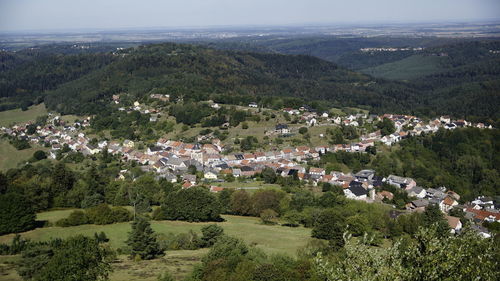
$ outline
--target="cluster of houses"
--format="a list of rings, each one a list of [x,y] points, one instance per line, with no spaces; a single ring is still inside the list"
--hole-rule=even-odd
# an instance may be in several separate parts
[[[405,208],[409,211],[422,211],[431,204],[436,204],[444,213],[448,213],[454,208],[461,208],[470,219],[476,222],[491,221],[500,221],[498,206],[489,198],[479,198],[467,205],[459,205],[460,195],[443,187],[426,189],[417,185],[414,179],[393,175],[384,178],[376,176],[374,170],[363,170],[353,174],[334,171],[327,173],[325,169],[314,167],[306,169],[303,164],[308,160],[318,160],[322,154],[331,151],[363,152],[378,141],[390,145],[409,135],[418,135],[425,132],[435,132],[441,127],[451,130],[451,127],[472,126],[485,129],[484,123],[474,125],[464,120],[452,120],[447,116],[425,123],[413,116],[386,114],[382,116],[369,116],[362,114],[331,118],[326,115],[320,116],[336,124],[355,125],[356,120],[364,119],[370,122],[387,118],[395,123],[396,133],[383,137],[379,131],[363,135],[358,142],[347,145],[319,146],[315,147],[303,146],[292,147],[263,152],[226,154],[224,145],[218,138],[211,139],[210,143],[194,144],[160,138],[155,145],[144,150],[136,149],[137,145],[132,140],[92,142],[80,129],[90,126],[90,116],[81,121],[68,125],[57,116],[50,114],[46,125],[37,127],[35,133],[28,134],[27,129],[30,124],[18,125],[9,128],[1,127],[3,133],[14,137],[23,138],[33,143],[42,143],[51,147],[50,156],[56,159],[57,152],[64,147],[89,155],[97,154],[106,149],[108,153],[121,156],[124,160],[139,162],[143,170],[156,173],[158,178],[164,178],[172,182],[180,182],[185,189],[203,182],[214,182],[223,181],[227,176],[240,177],[252,177],[268,167],[283,177],[294,176],[313,185],[324,183],[341,186],[347,198],[372,202],[392,199],[394,195],[387,191],[376,192],[376,188],[386,183],[402,189],[413,199]],[[297,110],[309,123],[318,115],[304,107]],[[459,231],[462,226],[459,218],[446,216],[453,231]],[[291,129],[285,124],[277,124],[274,133],[289,134]],[[221,191],[220,187],[212,186],[212,192]],[[480,232],[484,237],[489,234],[482,228]],[[193,173],[193,169],[200,173],[200,179]],[[291,114],[296,114],[295,110],[286,109]],[[126,171],[121,171],[119,178],[123,177]],[[164,99],[164,95],[152,98]]]

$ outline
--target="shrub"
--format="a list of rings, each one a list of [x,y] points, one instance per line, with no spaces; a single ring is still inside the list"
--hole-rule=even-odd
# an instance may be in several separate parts
[[[116,207],[112,209],[112,214],[111,214],[113,222],[126,222],[131,220],[132,216],[130,212],[126,209],[122,207]]]
[[[222,234],[223,236],[223,228],[215,224],[210,224],[212,225],[204,226],[201,230],[203,235],[201,239],[202,241],[202,246],[205,247],[209,247],[213,245]]]
[[[47,157],[46,153],[44,151],[40,150],[36,151],[33,155],[34,159],[39,160],[46,159]]]
[[[89,219],[85,213],[85,212],[78,210],[71,212],[68,217],[57,221],[55,225],[63,227],[76,226],[90,223],[89,222]]]
[[[274,210],[270,209],[266,209],[261,212],[260,217],[263,223],[266,224],[276,224],[276,222],[278,215]]]

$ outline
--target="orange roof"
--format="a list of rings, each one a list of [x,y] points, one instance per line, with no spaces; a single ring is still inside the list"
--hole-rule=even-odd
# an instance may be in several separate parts
[[[483,210],[478,210],[471,208],[467,208],[466,210],[475,214],[475,218],[480,220],[484,220],[486,218],[491,216],[495,218],[496,221],[500,220],[500,213],[495,213]]]
[[[324,171],[324,169],[320,168],[311,167],[309,171],[311,173],[323,173]]]
[[[224,190],[224,189],[223,187],[213,186],[210,188],[210,191],[214,192],[218,192]]]
[[[456,201],[449,197],[447,197],[443,200],[443,204],[450,205],[448,206],[453,206]]]
[[[450,228],[455,229],[456,229],[459,223],[460,223],[460,219],[457,217],[450,216],[446,216],[447,221],[450,227]]]

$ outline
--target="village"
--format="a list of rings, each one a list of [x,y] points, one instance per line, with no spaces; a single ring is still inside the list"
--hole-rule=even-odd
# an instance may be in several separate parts
[[[154,145],[140,150],[133,140],[106,140],[94,141],[83,132],[91,123],[91,117],[85,117],[81,120],[71,124],[61,120],[61,116],[50,113],[45,126],[37,126],[34,132],[28,133],[29,123],[0,128],[2,133],[14,138],[23,139],[35,145],[44,145],[49,147],[49,157],[55,159],[63,148],[89,156],[100,153],[104,150],[125,160],[137,162],[143,171],[152,172],[159,178],[163,178],[173,183],[182,184],[182,188],[188,188],[201,184],[210,185],[212,193],[224,189],[217,183],[224,182],[227,177],[250,179],[268,167],[278,175],[285,177],[293,176],[313,187],[325,183],[342,187],[347,198],[369,202],[382,202],[386,199],[392,200],[394,194],[388,191],[376,191],[384,184],[389,184],[406,192],[413,200],[405,206],[407,212],[422,212],[430,204],[437,204],[442,212],[449,213],[453,208],[462,210],[474,224],[474,228],[484,237],[490,236],[486,228],[481,226],[482,222],[500,221],[500,215],[497,203],[491,198],[481,197],[464,205],[459,204],[460,196],[450,188],[442,187],[420,187],[414,179],[393,175],[386,177],[377,176],[374,170],[362,170],[356,173],[345,173],[338,171],[327,172],[324,168],[312,167],[306,168],[307,160],[319,160],[324,153],[342,151],[363,153],[376,144],[391,146],[409,136],[436,132],[441,128],[451,130],[462,127],[492,128],[481,123],[473,124],[464,120],[452,120],[448,115],[426,122],[414,116],[388,114],[378,115],[359,114],[344,116],[331,116],[327,113],[319,114],[305,107],[296,109],[286,108],[281,111],[288,114],[298,116],[310,127],[317,126],[359,126],[359,122],[372,122],[387,119],[394,123],[396,129],[394,133],[383,136],[380,130],[360,136],[359,141],[348,144],[335,144],[328,146],[307,146],[285,147],[278,150],[235,153],[226,153],[224,142],[214,137],[203,143],[188,143],[162,138],[158,139]],[[266,135],[288,136],[292,129],[286,124],[281,123],[266,131]],[[446,215],[449,225],[453,232],[459,232],[463,225],[459,218]],[[118,110],[129,110],[146,111],[136,102],[130,109],[121,108]],[[128,171],[122,169],[116,180],[124,178]],[[193,166],[202,176],[196,176],[192,171]],[[257,104],[251,103],[248,108],[256,108]],[[166,98],[161,96],[153,98]]]

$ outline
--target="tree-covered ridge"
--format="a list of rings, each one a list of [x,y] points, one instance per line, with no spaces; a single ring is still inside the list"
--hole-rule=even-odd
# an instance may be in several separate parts
[[[45,53],[34,51],[24,51],[19,53],[0,52],[0,110],[5,110],[18,107],[27,107],[35,102],[39,102],[43,100],[41,94],[48,90],[54,89],[60,85],[78,78],[95,70],[99,69],[113,61],[113,56],[109,54],[75,54],[69,55]]]
[[[429,48],[419,52],[418,56],[435,57],[441,71],[405,82],[399,82],[373,78],[314,57],[301,54],[297,51],[297,55],[284,55],[276,53],[258,53],[254,52],[213,49],[201,46],[169,43],[145,45],[108,54],[91,52],[74,54],[63,48],[60,54],[53,54],[57,48],[40,51],[27,50],[16,53],[3,52],[0,76],[0,87],[3,98],[0,102],[0,109],[26,106],[33,102],[41,102],[44,98],[49,108],[63,113],[94,114],[109,106],[111,95],[126,92],[139,99],[153,92],[159,92],[197,101],[211,99],[218,102],[240,104],[256,101],[265,106],[279,107],[278,99],[293,98],[301,99],[303,103],[319,102],[326,106],[359,106],[376,113],[409,113],[414,115],[433,116],[440,114],[450,114],[460,118],[482,118],[483,123],[488,118],[497,119],[499,114],[496,108],[499,103],[498,97],[499,55],[493,51],[500,49],[498,41],[470,42],[458,43]],[[354,40],[348,48],[394,43],[402,47],[403,40],[375,40],[369,43]],[[374,61],[395,60],[400,55],[377,55]],[[410,41],[434,46],[443,40],[422,40]],[[346,43],[341,39],[337,44]]]
[[[383,107],[403,110],[397,98],[402,90],[382,82],[380,86],[365,86],[375,82],[367,76],[341,68],[331,63],[312,57],[300,55],[292,56],[215,50],[197,46],[173,44],[156,44],[126,50],[117,61],[97,71],[62,86],[46,95],[46,102],[49,107],[67,113],[89,113],[89,109],[85,105],[89,103],[95,104],[109,99],[110,95],[122,91],[140,97],[155,89],[160,89],[171,94],[200,100],[215,95],[235,95],[261,97],[266,96],[296,97],[308,100],[325,100],[332,104],[347,105],[365,105],[380,111]],[[382,90],[386,86],[389,90]]]

